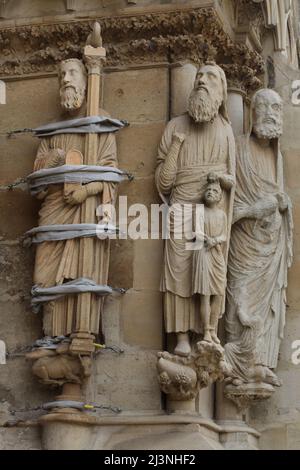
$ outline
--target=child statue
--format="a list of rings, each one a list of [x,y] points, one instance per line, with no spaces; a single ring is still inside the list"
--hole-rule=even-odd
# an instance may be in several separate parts
[[[218,176],[213,173],[209,173],[207,177],[207,187],[204,193],[204,234],[201,234],[204,239],[204,246],[199,250],[195,250],[193,256],[193,273],[192,286],[194,294],[200,295],[200,317],[204,335],[203,340],[209,342],[221,343],[217,336],[218,321],[222,310],[222,304],[226,287],[226,266],[222,246],[226,242],[227,236],[227,218],[225,212],[217,207],[222,198],[222,190]]]

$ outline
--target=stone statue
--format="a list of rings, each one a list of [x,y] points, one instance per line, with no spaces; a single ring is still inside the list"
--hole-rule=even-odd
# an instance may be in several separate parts
[[[176,212],[175,207],[180,211],[184,205],[190,207],[191,219],[196,204],[203,199],[207,183],[207,176],[211,171],[216,174],[225,193],[220,207],[227,216],[229,228],[231,224],[233,187],[235,175],[235,145],[231,126],[229,122],[226,108],[227,92],[226,78],[222,68],[211,62],[202,66],[197,73],[194,86],[189,99],[188,112],[171,120],[166,127],[159,149],[156,176],[156,183],[161,196]],[[166,240],[161,285],[161,289],[164,293],[164,312],[166,333],[177,333],[177,344],[174,353],[183,356],[188,356],[191,352],[189,332],[201,333],[199,297],[193,293],[193,250],[186,249],[186,243],[190,241],[185,235],[179,240],[174,235],[174,225],[175,215],[170,217],[170,238]],[[224,311],[224,295],[220,294],[220,298],[214,301],[214,318],[219,318]],[[228,243],[224,243],[211,252],[222,250],[225,266],[227,258]],[[200,311],[205,311],[206,298],[204,303]],[[210,339],[210,335],[207,330],[205,338]],[[202,280],[198,279],[196,283],[201,284]],[[229,239],[228,233],[223,240]],[[224,282],[220,280],[220,288]],[[199,263],[203,261],[199,256]],[[207,240],[207,245],[212,242]]]
[[[34,362],[32,369],[33,374],[37,377],[41,383],[48,385],[63,385],[65,382],[78,384],[82,383],[83,379],[91,374],[91,359],[87,356],[79,356],[79,362],[76,357],[69,354],[69,344],[61,343],[55,350],[39,348],[27,354],[26,357]]]
[[[109,256],[109,239],[101,240],[95,238],[88,240],[92,245],[92,255],[89,275],[85,276],[83,264],[80,253],[80,248],[82,240],[74,239],[60,241],[43,242],[37,246],[34,279],[35,284],[41,287],[50,287],[60,285],[68,281],[83,277],[89,277],[102,286],[107,283]],[[77,184],[64,184],[51,185],[37,197],[44,199],[39,215],[39,225],[68,224],[78,224],[82,222],[85,201],[89,200],[92,207],[89,223],[98,223],[96,208],[101,204],[108,204],[114,201],[115,184],[108,182],[93,182],[85,185]],[[86,116],[86,102],[87,72],[83,63],[77,59],[69,59],[60,63],[59,70],[60,96],[63,112],[62,119],[72,119]],[[55,167],[65,164],[67,155],[71,152],[77,151],[77,155],[85,155],[86,134],[63,133],[42,139],[34,165],[34,171],[42,169]],[[44,308],[43,325],[45,335],[53,336],[70,335],[77,328],[76,307],[77,297],[73,295],[46,304]],[[115,137],[113,133],[100,133],[96,138],[95,165],[116,167],[117,163]],[[91,308],[90,331],[96,336],[99,332],[100,316],[103,300],[94,296]],[[99,115],[107,115],[103,110],[99,110]]]
[[[293,228],[290,199],[284,191],[282,157],[279,147],[279,138],[282,133],[282,100],[276,92],[270,89],[262,89],[254,95],[251,105],[251,123],[249,133],[237,140],[237,152],[236,187],[228,266],[228,274],[226,322],[227,342],[225,349],[226,359],[233,368],[232,383],[236,385],[256,383],[260,382],[275,385],[281,385],[273,371],[277,365],[279,349],[285,326],[287,273],[292,261],[292,232]]]
[[[200,294],[200,316],[204,334],[204,341],[213,341],[219,345],[220,341],[217,336],[217,332],[218,322],[221,310],[226,287],[226,267],[222,245],[227,241],[227,218],[225,212],[217,207],[222,198],[222,189],[218,177],[212,173],[208,175],[208,184],[204,194],[204,247],[193,252],[193,294]]]

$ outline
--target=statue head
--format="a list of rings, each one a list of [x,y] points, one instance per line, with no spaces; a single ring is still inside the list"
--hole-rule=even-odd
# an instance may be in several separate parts
[[[217,204],[221,201],[222,197],[222,190],[218,176],[214,173],[209,173],[207,177],[207,184],[204,195],[204,199],[205,205],[211,206]]]
[[[252,99],[251,106],[253,125],[253,131],[256,136],[261,139],[274,139],[279,138],[282,133],[283,121],[282,113],[283,109],[283,105],[282,100],[278,93],[271,89],[262,89],[255,93]]]
[[[60,86],[60,90],[61,106],[67,111],[72,111],[80,109],[85,99],[87,84],[87,72],[83,63],[78,59],[67,59],[69,60],[62,61],[59,66],[58,75]]]
[[[188,105],[188,113],[196,123],[213,121],[220,112],[227,121],[228,119],[226,106],[227,98],[227,83],[225,73],[218,65],[213,62],[208,62],[200,67],[195,78],[194,87],[190,95]]]

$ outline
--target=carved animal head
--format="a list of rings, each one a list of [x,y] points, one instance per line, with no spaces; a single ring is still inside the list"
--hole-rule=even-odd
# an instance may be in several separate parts
[[[84,377],[88,377],[91,375],[92,371],[92,361],[90,356],[79,356],[80,361],[82,366],[83,372]]]

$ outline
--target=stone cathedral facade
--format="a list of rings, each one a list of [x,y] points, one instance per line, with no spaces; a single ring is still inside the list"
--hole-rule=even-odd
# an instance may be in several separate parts
[[[0,0],[0,449],[153,450],[300,449],[300,289],[300,194],[299,190],[300,162],[300,1],[294,0],[59,0]],[[176,230],[187,222],[191,231],[178,238]],[[155,211],[159,212],[160,222],[155,226]],[[168,235],[163,226],[166,213]]]

